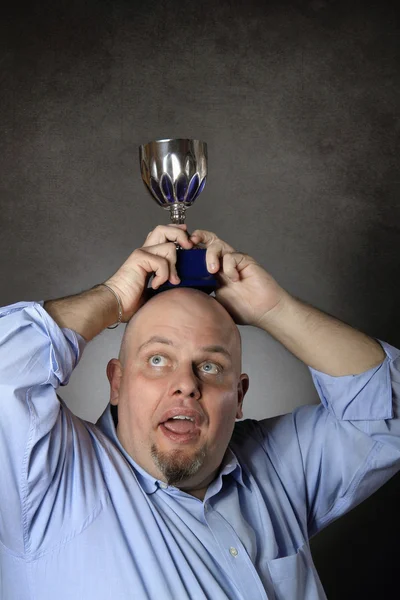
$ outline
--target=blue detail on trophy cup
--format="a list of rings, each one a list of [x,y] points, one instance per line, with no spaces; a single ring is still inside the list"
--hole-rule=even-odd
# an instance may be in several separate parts
[[[193,201],[198,197],[203,190],[206,183],[206,178],[205,176],[202,182],[201,182],[199,187],[194,198],[193,197]]]
[[[188,202],[192,203],[196,195],[196,193],[199,187],[199,177],[196,173],[191,180],[189,186],[189,187],[186,198],[186,202]]]
[[[203,190],[206,182],[207,170],[207,144],[198,140],[184,139],[168,139],[156,141],[140,146],[140,163],[142,178],[148,190],[159,205],[170,211],[171,221],[175,224],[181,224],[185,222],[185,212],[187,207],[191,206]],[[210,293],[217,288],[217,279],[208,272],[206,264],[206,250],[202,248],[187,250],[177,247],[177,271],[181,281],[178,285],[174,286],[168,282],[156,290],[148,289],[151,294],[175,287],[192,287]]]
[[[168,202],[173,203],[174,201],[174,192],[172,183],[170,178],[168,174],[164,173],[161,178],[161,189],[164,195],[164,196]]]
[[[157,198],[160,204],[164,204],[165,202],[163,195],[157,182],[154,178],[151,178],[151,184],[150,182],[152,192]]]
[[[186,194],[188,187],[188,180],[185,174],[181,174],[177,180],[176,185],[176,194],[178,202],[182,202],[185,200]]]

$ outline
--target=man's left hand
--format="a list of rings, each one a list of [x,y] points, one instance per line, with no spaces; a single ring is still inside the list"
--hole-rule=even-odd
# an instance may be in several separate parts
[[[191,234],[190,238],[195,245],[202,244],[207,248],[206,258],[208,271],[216,276],[220,287],[216,291],[216,299],[225,307],[237,324],[261,327],[264,318],[268,312],[277,307],[288,297],[288,293],[251,257],[243,253],[236,252],[230,245],[220,239],[213,233],[202,230],[196,230]]]

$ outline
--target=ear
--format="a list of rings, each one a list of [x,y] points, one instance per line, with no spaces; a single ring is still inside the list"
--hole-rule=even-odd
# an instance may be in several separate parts
[[[110,402],[113,406],[118,404],[120,387],[122,377],[123,369],[121,364],[119,360],[114,358],[109,361],[107,368],[107,375],[110,385]]]
[[[238,404],[237,408],[236,419],[240,419],[243,418],[243,413],[242,409],[243,401],[244,397],[248,390],[249,386],[249,379],[248,375],[244,373],[245,374],[241,374],[238,384]]]

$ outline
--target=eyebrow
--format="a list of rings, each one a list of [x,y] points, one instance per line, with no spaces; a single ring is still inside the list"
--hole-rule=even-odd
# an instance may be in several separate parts
[[[205,352],[224,354],[223,355],[230,359],[232,358],[231,354],[224,346],[218,345],[208,345],[210,346],[205,346],[200,349]],[[174,342],[170,339],[158,336],[153,336],[139,346],[139,351],[144,347],[153,343],[158,343],[173,346],[175,346]]]

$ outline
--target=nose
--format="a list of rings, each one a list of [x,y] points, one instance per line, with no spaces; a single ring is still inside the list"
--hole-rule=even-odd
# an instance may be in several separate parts
[[[185,366],[175,371],[172,383],[170,389],[170,395],[179,396],[186,398],[192,398],[196,400],[200,398],[201,396],[200,382],[193,371],[193,367]]]

